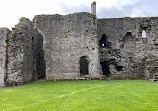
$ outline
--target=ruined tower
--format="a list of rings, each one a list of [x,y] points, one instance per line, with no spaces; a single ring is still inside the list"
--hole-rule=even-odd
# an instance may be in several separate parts
[[[57,15],[39,15],[35,16],[34,20],[34,26],[35,26],[37,30],[41,32],[45,38],[45,43],[44,48],[45,52],[44,55],[46,63],[46,79],[49,80],[54,80],[73,79],[77,79],[85,77],[90,77],[97,78],[100,76],[100,72],[99,49],[98,43],[97,26],[97,22],[95,15],[87,12],[80,12],[82,13],[77,13],[66,15],[65,16],[56,14]]]
[[[96,15],[96,1],[93,1],[91,5],[91,13],[95,15]]]

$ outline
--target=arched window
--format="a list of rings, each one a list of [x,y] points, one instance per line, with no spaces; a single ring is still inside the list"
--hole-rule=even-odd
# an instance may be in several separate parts
[[[85,75],[89,74],[88,67],[88,61],[86,56],[82,56],[80,59],[80,73],[81,75]]]
[[[107,36],[104,34],[103,34],[99,42],[101,48],[102,47],[111,48],[111,42],[109,42]]]
[[[146,31],[144,29],[142,32],[142,38],[146,38]]]
[[[107,46],[107,38],[105,34],[103,34],[100,40],[100,46],[105,47]]]

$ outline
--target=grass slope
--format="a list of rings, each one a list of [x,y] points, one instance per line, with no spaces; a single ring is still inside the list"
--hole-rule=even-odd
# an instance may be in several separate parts
[[[0,88],[0,111],[154,111],[158,110],[158,82],[154,82],[139,80],[130,80],[108,81],[100,81],[95,80],[91,81],[54,81],[36,82],[32,82],[21,86],[9,88]]]

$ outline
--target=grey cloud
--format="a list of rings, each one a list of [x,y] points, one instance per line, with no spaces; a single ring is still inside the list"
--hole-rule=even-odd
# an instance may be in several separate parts
[[[130,14],[135,6],[139,4],[137,3],[134,4],[122,7],[121,9],[115,8],[117,7],[105,8],[103,7],[98,10],[97,14],[98,18],[117,18],[126,17],[130,17]]]
[[[147,16],[145,17],[152,16],[158,16],[158,12],[157,9],[158,11],[157,3],[158,5],[158,0],[140,0],[136,2],[134,2],[125,6],[123,6],[120,8],[114,7],[114,6],[109,8],[103,7],[99,7],[98,5],[97,16],[99,18],[118,18],[123,17],[140,16]],[[89,6],[82,4],[79,6],[73,6],[75,7],[71,6],[72,7],[65,5],[67,4],[64,4],[60,3],[60,7],[63,9],[63,13],[66,14],[78,12],[90,12],[90,6]]]
[[[124,13],[121,11],[115,8],[108,9],[106,8],[101,8],[97,13],[97,17],[100,18],[118,18],[124,16]]]
[[[158,16],[158,10],[157,12],[158,8],[158,5],[157,7],[158,1],[156,0],[143,0],[139,1],[139,3],[133,8],[133,12],[131,12],[137,16],[143,16],[141,17],[147,16],[145,17],[152,16]],[[139,15],[137,14],[138,12],[139,10]]]
[[[135,3],[135,4],[130,5],[130,4],[121,8],[121,10],[114,7],[109,8],[105,8],[103,7],[99,9],[101,10],[98,10],[98,18],[113,18],[128,17],[134,16],[137,17],[135,16],[139,17],[139,16],[143,17],[154,16],[158,16],[158,6],[157,8],[158,1],[154,0],[156,1],[152,0],[140,0],[140,1]]]
[[[90,12],[90,7],[86,5],[82,4],[79,6],[77,6],[71,7],[64,4],[60,4],[61,8],[63,9],[63,13],[66,14],[68,14],[78,12]]]

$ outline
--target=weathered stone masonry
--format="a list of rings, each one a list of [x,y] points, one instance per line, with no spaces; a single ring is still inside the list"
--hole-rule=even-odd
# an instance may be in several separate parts
[[[43,46],[43,39],[41,35],[34,29],[33,24],[31,21],[26,18],[21,18],[20,22],[10,31],[8,29],[4,28],[0,30],[1,48],[0,46],[1,54],[1,59],[0,66],[1,64],[0,71],[0,86],[10,86],[19,85],[27,82],[33,80],[37,80],[38,78],[45,77],[44,69],[44,65]]]
[[[8,35],[10,31],[6,28],[0,28],[0,86],[4,86],[4,81],[6,74],[6,63],[7,49],[7,43],[6,43]]]
[[[34,20],[34,24],[37,30],[43,35],[44,39],[44,49],[45,53],[46,69],[46,76],[48,80],[63,79],[74,79],[79,78],[82,76],[100,76],[101,72],[101,70],[99,60],[99,50],[98,46],[97,27],[97,23],[95,15],[88,13],[83,13],[85,12],[81,13],[77,13],[64,16],[62,15],[41,15],[35,16]],[[88,62],[88,72],[85,74],[80,74],[81,65],[79,64],[81,57],[85,57]]]
[[[8,54],[7,59],[7,70],[6,85],[19,85],[29,81],[32,80],[33,68],[33,62],[32,39],[32,34],[34,33],[29,33],[32,31],[29,26],[31,23],[30,21],[24,18],[22,18],[18,24],[15,27],[11,33],[11,35],[7,38],[9,38],[7,41]]]
[[[158,18],[156,17],[130,18],[131,17],[120,18],[116,18],[96,19],[96,4],[94,1],[91,6],[92,13],[85,12],[70,14],[65,16],[56,14],[54,15],[36,15],[33,20],[33,22],[26,18],[21,18],[19,23],[10,31],[9,29],[5,28],[0,28],[0,86],[13,86],[23,84],[30,81],[45,78],[48,80],[52,80],[87,79],[145,79],[158,78]]]
[[[101,19],[98,19],[98,29],[99,39],[102,40],[101,39],[105,38],[104,41],[106,38],[105,46],[101,46],[102,45],[101,41],[100,41],[100,57],[103,67],[103,65],[107,66],[107,70],[109,70],[109,74],[111,78],[116,79],[132,79],[137,78],[141,79],[146,78],[156,78],[158,74],[157,64],[158,56],[157,58],[158,52],[158,34],[158,18],[154,17],[134,18],[127,17],[125,18]],[[146,32],[146,36],[145,38],[141,37],[143,32]]]

